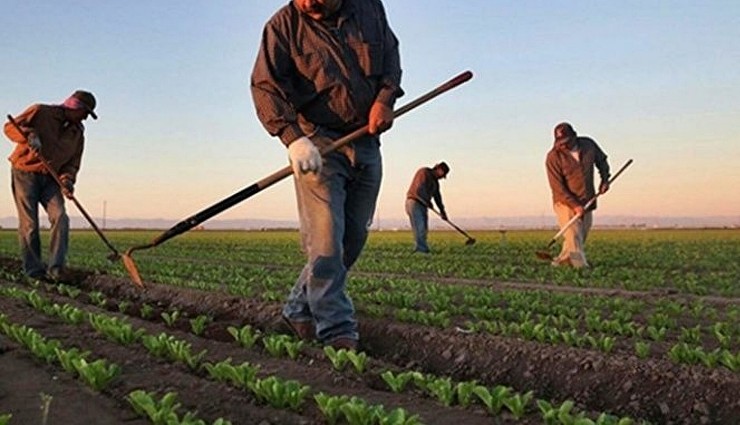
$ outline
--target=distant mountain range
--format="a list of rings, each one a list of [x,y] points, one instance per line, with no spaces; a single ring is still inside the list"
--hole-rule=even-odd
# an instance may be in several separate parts
[[[671,228],[740,228],[740,216],[674,217],[650,216],[597,216],[594,220],[594,227]],[[554,216],[523,216],[519,217],[501,217],[451,218],[456,225],[467,230],[531,229],[556,228]],[[285,220],[252,219],[232,220],[221,220],[213,219],[205,222],[201,227],[207,229],[239,229],[248,230],[271,229],[296,229],[298,225],[297,221]],[[95,217],[96,224],[101,228],[112,229],[168,229],[179,222],[175,220],[159,219],[109,219],[105,220]],[[372,225],[372,230],[404,230],[410,228],[408,218],[382,219]],[[18,227],[16,217],[0,217],[0,227],[5,229]],[[71,216],[71,224],[73,228],[87,228],[91,227],[83,217]],[[448,225],[436,217],[430,216],[430,225],[431,229],[451,229]],[[42,226],[49,226],[42,212]]]

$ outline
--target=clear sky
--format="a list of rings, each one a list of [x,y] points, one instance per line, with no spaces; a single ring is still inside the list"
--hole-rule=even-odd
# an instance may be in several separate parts
[[[406,188],[418,167],[446,160],[452,169],[441,189],[450,217],[551,215],[550,193],[544,170],[544,157],[552,142],[552,128],[560,121],[570,121],[580,134],[593,137],[606,150],[614,170],[632,157],[635,162],[600,203],[599,214],[691,216],[740,215],[740,11],[739,1],[597,1],[385,0],[386,11],[401,44],[404,96],[400,106],[465,70],[474,71],[473,80],[400,118],[383,139],[385,176],[379,202],[380,218],[401,218]],[[271,138],[257,121],[249,89],[249,79],[264,22],[288,0],[140,1],[38,0],[8,2],[0,18],[0,97],[3,113],[17,114],[32,103],[60,103],[78,87],[97,95],[99,120],[87,120],[87,144],[75,195],[93,216],[100,217],[105,203],[107,218],[163,218],[178,222],[287,164],[287,152],[277,139]],[[296,216],[292,181],[286,180],[216,217],[220,219],[268,218],[293,220]],[[0,174],[0,217],[15,216],[8,169]],[[13,145],[5,140],[3,156],[10,155]],[[79,215],[70,203],[70,215]]]

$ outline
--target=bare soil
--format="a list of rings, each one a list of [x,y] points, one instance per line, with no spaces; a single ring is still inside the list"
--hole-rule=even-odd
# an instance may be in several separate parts
[[[512,338],[458,332],[360,316],[361,348],[373,359],[369,370],[362,374],[351,370],[335,371],[318,346],[305,347],[299,359],[274,358],[260,348],[247,349],[237,346],[225,328],[248,324],[267,332],[286,332],[278,319],[280,305],[227,295],[149,283],[142,291],[126,280],[77,269],[70,282],[84,291],[103,291],[107,300],[105,314],[124,316],[135,326],[155,335],[166,332],[191,343],[195,352],[207,350],[206,361],[216,362],[231,357],[236,364],[247,361],[261,365],[260,376],[276,375],[310,385],[312,392],[355,395],[373,404],[382,404],[388,408],[402,407],[420,415],[424,424],[543,423],[538,413],[532,410],[523,420],[515,420],[508,412],[491,419],[480,405],[467,408],[443,406],[437,401],[412,389],[397,395],[389,391],[378,375],[383,370],[417,370],[462,381],[474,380],[487,385],[509,385],[519,392],[534,391],[536,397],[557,402],[573,399],[580,409],[648,420],[654,423],[698,424],[737,424],[740,417],[740,376],[725,369],[677,365],[665,359],[653,358],[642,360],[627,354],[599,352],[557,345],[540,344]],[[0,296],[0,313],[6,314],[11,322],[28,325],[49,338],[57,339],[66,347],[78,347],[122,366],[122,374],[100,393],[93,392],[58,367],[39,363],[24,349],[0,335],[0,413],[13,413],[11,424],[40,424],[41,393],[52,396],[48,424],[89,424],[148,423],[135,415],[125,396],[137,388],[161,394],[175,390],[182,406],[210,423],[221,416],[235,424],[303,424],[324,423],[315,403],[307,403],[300,412],[275,409],[258,402],[250,393],[210,380],[203,371],[193,372],[185,366],[151,356],[141,344],[122,346],[106,339],[87,324],[70,325],[36,311],[18,299]],[[103,312],[84,295],[74,299],[61,296],[51,287],[41,286],[41,294],[57,303],[68,303],[87,310]],[[205,313],[214,319],[201,336],[190,333],[188,319]],[[185,314],[173,327],[167,327],[159,317],[162,312],[175,310]],[[140,308],[145,303],[155,308],[150,320],[140,319]],[[0,258],[0,268],[16,271],[19,265],[13,260]],[[23,283],[0,279],[0,284],[23,287]],[[123,301],[130,303],[123,313],[118,306]]]

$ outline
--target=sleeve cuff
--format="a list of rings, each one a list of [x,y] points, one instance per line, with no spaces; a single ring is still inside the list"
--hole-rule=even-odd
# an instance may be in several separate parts
[[[392,108],[395,104],[396,100],[398,96],[398,91],[399,93],[401,89],[388,86],[384,86],[379,92],[375,100],[377,102],[379,102],[389,106]]]
[[[301,137],[305,135],[301,129],[297,124],[290,124],[284,128],[280,134],[280,138],[283,144],[287,147],[291,143]]]

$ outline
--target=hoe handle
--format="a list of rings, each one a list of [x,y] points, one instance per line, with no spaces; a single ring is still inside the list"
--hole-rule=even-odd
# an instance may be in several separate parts
[[[145,247],[152,247],[158,245],[174,237],[191,229],[201,223],[256,194],[289,176],[292,174],[292,167],[288,165],[245,188],[180,222],[154,239],[152,243]],[[465,71],[443,84],[394,111],[395,119],[426,102],[470,80],[473,75],[471,71]],[[368,132],[368,126],[366,125],[332,142],[320,151],[322,155],[344,146],[364,135]]]
[[[67,197],[74,203],[76,207],[89,223],[101,239],[113,253],[118,256],[118,252],[103,234],[91,217],[75,197],[70,192]],[[34,153],[48,172],[60,187],[60,189],[64,187],[63,183],[59,175],[41,153],[40,151],[34,151]],[[8,114],[7,118],[9,121],[24,138],[29,137],[26,133],[19,125],[12,116]]]
[[[548,244],[548,248],[550,248],[564,232],[574,224],[577,220],[581,218],[582,214],[578,214],[573,216],[552,238]],[[617,177],[624,172],[626,168],[632,164],[633,160],[629,159],[608,181],[609,186],[615,181]],[[591,207],[602,193],[600,192],[594,195],[584,206],[584,211]]]

